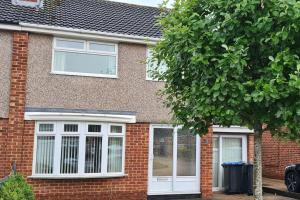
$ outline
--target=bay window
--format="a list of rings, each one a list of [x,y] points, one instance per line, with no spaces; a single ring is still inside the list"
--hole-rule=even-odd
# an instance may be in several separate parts
[[[102,43],[93,41],[80,40],[59,38],[54,38],[53,59],[53,65],[52,69],[53,73],[60,74],[72,75],[93,76],[102,77],[117,78],[117,44],[106,43]]]
[[[66,177],[93,177],[119,176],[124,175],[124,170],[125,124],[119,124],[79,122],[37,122],[36,125],[34,158],[33,165],[33,176],[54,178],[59,177],[63,178]]]

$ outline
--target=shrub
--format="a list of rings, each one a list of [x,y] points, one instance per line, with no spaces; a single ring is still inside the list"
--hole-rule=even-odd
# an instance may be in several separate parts
[[[0,187],[0,200],[34,200],[34,195],[32,189],[32,188],[26,181],[22,175],[18,174],[17,174],[9,177]]]

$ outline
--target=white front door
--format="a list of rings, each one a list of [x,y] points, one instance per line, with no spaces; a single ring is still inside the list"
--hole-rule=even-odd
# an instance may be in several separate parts
[[[223,135],[215,134],[213,138],[213,190],[217,191],[223,189],[223,180],[224,180],[222,163],[227,162],[247,162],[247,137],[244,135]]]
[[[152,125],[150,129],[149,151],[148,194],[163,194],[200,193],[200,172],[199,168],[200,160],[200,137],[194,135],[189,132],[178,127],[156,125]]]

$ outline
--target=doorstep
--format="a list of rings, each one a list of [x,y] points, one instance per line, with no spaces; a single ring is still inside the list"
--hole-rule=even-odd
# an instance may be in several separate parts
[[[266,193],[270,193],[279,195],[292,198],[299,199],[300,199],[300,193],[296,193],[288,192],[286,187],[284,183],[284,180],[272,179],[264,177],[263,178],[263,191]]]

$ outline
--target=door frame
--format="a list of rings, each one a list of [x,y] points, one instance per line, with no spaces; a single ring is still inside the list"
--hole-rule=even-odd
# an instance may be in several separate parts
[[[196,135],[196,176],[181,176],[179,180],[178,181],[177,179],[177,138],[174,134],[178,135],[177,134],[177,130],[183,127],[181,126],[175,126],[168,124],[150,124],[149,131],[149,139],[148,160],[148,195],[181,194],[200,194],[200,180],[201,174],[200,174],[201,144],[201,140],[199,135]],[[151,192],[151,181],[153,177],[152,173],[153,171],[153,161],[154,157],[153,152],[153,144],[154,132],[154,128],[169,128],[173,129],[173,171],[171,179],[172,183],[172,191],[166,192]],[[193,192],[178,192],[174,191],[175,184],[176,180],[177,180],[177,182],[185,182],[192,178],[196,179],[198,187],[197,185],[198,190]]]
[[[240,134],[214,133],[213,136],[213,138],[219,138],[219,152],[218,150],[219,156],[219,161],[218,180],[218,187],[213,187],[213,191],[220,191],[224,189],[222,185],[223,175],[223,167],[221,166],[222,162],[222,139],[225,138],[241,138],[242,140],[242,162],[247,162],[248,160],[248,148],[247,141],[248,139],[246,134]]]

